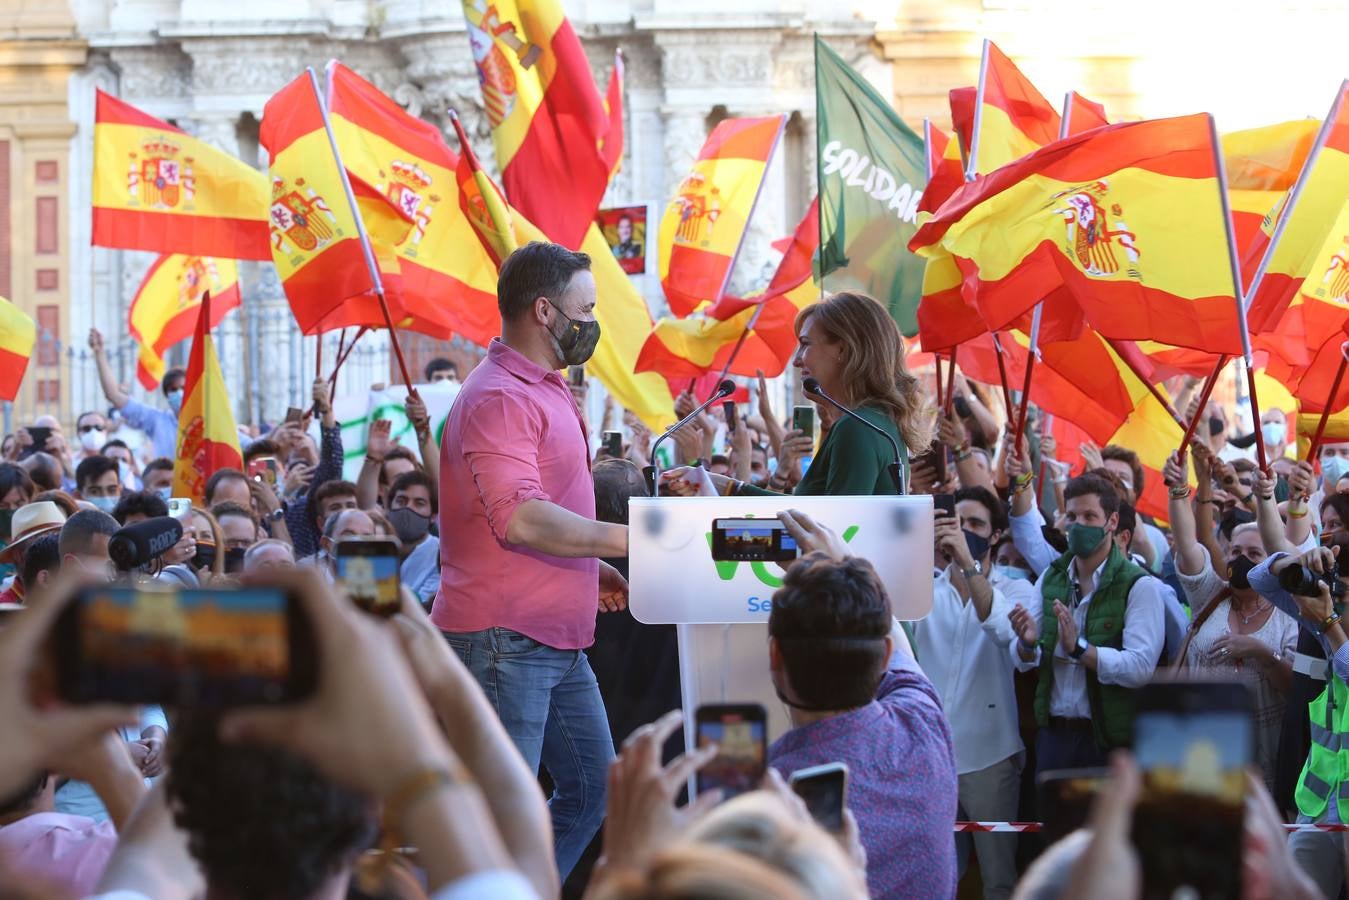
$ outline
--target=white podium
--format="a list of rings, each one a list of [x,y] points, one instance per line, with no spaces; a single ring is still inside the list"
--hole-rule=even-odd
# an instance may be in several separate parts
[[[648,624],[677,624],[686,746],[693,746],[692,723],[697,706],[709,703],[761,703],[767,711],[770,742],[790,728],[785,706],[778,700],[768,672],[767,623],[773,592],[782,585],[783,570],[775,563],[715,562],[711,555],[712,521],[718,518],[774,518],[783,509],[798,509],[840,534],[856,554],[871,561],[886,588],[895,616],[902,620],[922,619],[932,607],[933,505],[930,495],[896,497],[692,497],[633,498],[630,502],[629,564],[630,608],[635,618]]]

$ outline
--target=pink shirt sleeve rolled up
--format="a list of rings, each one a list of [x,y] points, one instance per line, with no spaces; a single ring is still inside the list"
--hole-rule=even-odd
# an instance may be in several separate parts
[[[535,499],[554,503],[580,516],[593,519],[595,510],[586,428],[566,383],[557,372],[544,369],[496,339],[489,348],[487,359],[470,374],[452,408],[442,437],[440,497],[441,583],[431,618],[445,632],[472,632],[494,627],[511,629],[557,649],[581,649],[593,642],[598,586],[598,562],[594,559],[567,559],[512,545],[506,539],[511,518],[523,503]]]

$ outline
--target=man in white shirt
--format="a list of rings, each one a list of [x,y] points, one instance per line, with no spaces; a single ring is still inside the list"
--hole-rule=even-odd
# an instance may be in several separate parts
[[[1021,773],[1025,750],[1019,735],[1017,707],[1008,652],[1016,637],[1008,617],[1014,606],[1035,606],[1033,584],[991,570],[991,549],[1008,527],[1006,512],[995,496],[982,486],[956,492],[956,517],[938,514],[934,527],[936,551],[951,562],[935,577],[932,613],[914,625],[915,653],[920,664],[938,692],[951,727],[959,789],[959,816],[973,821],[1014,821],[1017,817]],[[1017,880],[1015,835],[980,833],[973,836],[986,900],[1011,897]],[[958,859],[965,857],[958,843]]]
[[[1009,619],[1018,636],[1011,652],[1018,671],[1040,670],[1035,705],[1037,724],[1037,771],[1105,765],[1108,752],[1130,742],[1136,690],[1151,679],[1164,645],[1164,609],[1158,581],[1123,555],[1112,538],[1119,522],[1119,497],[1107,480],[1087,473],[1072,480],[1065,489],[1068,551],[1043,570],[1035,586],[1040,602],[1013,609]]]

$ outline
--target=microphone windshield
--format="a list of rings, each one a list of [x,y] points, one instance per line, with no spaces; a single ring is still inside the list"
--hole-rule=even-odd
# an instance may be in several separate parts
[[[803,391],[808,394],[823,396],[818,380],[812,377],[807,377],[802,383]]]
[[[183,527],[179,520],[168,516],[149,519],[135,524],[122,527],[110,537],[108,547],[109,558],[120,571],[130,571],[145,565],[173,547],[183,537]]]
[[[717,393],[722,396],[728,396],[735,392],[736,386],[734,382],[730,379],[725,379],[720,382]]]

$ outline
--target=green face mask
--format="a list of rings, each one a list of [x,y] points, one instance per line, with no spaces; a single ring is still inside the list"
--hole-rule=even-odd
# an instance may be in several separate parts
[[[1068,549],[1075,557],[1084,558],[1090,555],[1101,546],[1106,537],[1106,530],[1101,526],[1090,526],[1078,524],[1073,524],[1068,527],[1067,533]]]

